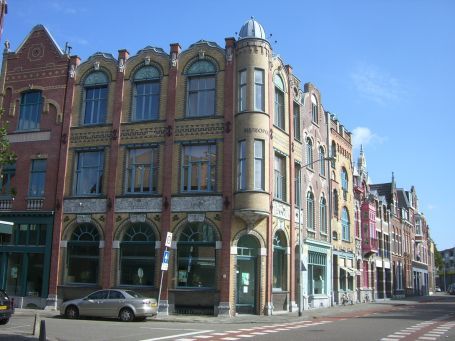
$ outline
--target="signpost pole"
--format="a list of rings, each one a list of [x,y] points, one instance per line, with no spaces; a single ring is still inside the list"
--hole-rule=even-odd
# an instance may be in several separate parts
[[[163,258],[161,266],[161,275],[159,291],[157,303],[158,304],[158,308],[157,315],[159,312],[161,296],[164,272],[168,270],[169,254],[168,247],[171,247],[172,241],[172,233],[168,231],[165,243],[165,249],[163,254]]]

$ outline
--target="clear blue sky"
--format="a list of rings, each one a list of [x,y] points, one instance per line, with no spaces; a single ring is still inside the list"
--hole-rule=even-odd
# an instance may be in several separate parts
[[[201,39],[213,41],[224,47],[224,38],[233,37],[247,19],[253,16],[264,26],[267,35],[272,34],[274,52],[280,55],[286,64],[290,64],[302,82],[312,82],[321,90],[324,108],[336,114],[346,128],[354,133],[355,150],[354,157],[357,161],[359,142],[364,145],[370,177],[374,183],[390,182],[393,170],[398,187],[408,189],[414,184],[419,197],[420,208],[429,222],[432,236],[440,250],[455,246],[455,225],[454,221],[455,203],[453,131],[455,127],[455,107],[452,101],[455,95],[455,0],[319,0],[315,1],[291,0],[273,2],[236,0],[226,1],[179,1],[140,0],[123,2],[104,0],[59,1],[55,0],[8,0],[9,8],[2,40],[8,39],[14,51],[36,24],[44,24],[62,48],[67,40],[73,48],[72,53],[78,55],[84,60],[97,51],[112,53],[116,57],[118,50],[126,48],[132,55],[147,45],[160,47],[168,52],[170,43],[178,42],[184,50],[191,44]]]

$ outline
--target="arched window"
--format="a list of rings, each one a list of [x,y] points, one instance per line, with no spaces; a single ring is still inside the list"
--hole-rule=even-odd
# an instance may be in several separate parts
[[[312,94],[311,96],[312,108],[312,121],[317,124],[318,124],[318,103],[315,95]]]
[[[313,169],[313,144],[311,138],[308,137],[306,140],[307,161],[307,167],[311,169]]]
[[[346,241],[349,241],[350,239],[350,224],[349,215],[347,210],[346,207],[343,207],[342,214],[341,223],[342,221],[342,239]]]
[[[216,252],[215,248],[216,244],[216,236],[214,228],[207,223],[193,222],[187,224],[180,235],[177,246],[178,287],[199,287],[212,288],[216,287]]]
[[[331,148],[331,156],[333,159],[331,162],[332,169],[333,168],[335,168],[336,157],[337,155],[336,145],[335,141],[332,141]]]
[[[152,286],[154,285],[155,263],[155,241],[156,239],[152,227],[144,223],[134,223],[126,231],[120,244],[120,285],[139,285]]]
[[[108,76],[103,72],[97,71],[89,74],[84,81],[84,87],[83,124],[96,124],[105,123],[107,114],[108,83]]]
[[[99,241],[100,239],[98,231],[92,224],[80,224],[75,228],[67,245],[67,270],[66,283],[74,283],[95,284],[98,282],[99,260]]]
[[[334,188],[333,195],[333,207],[334,211],[333,212],[334,216],[337,217],[339,216],[339,206],[338,191],[335,189]]]
[[[277,74],[274,77],[275,90],[274,123],[277,127],[283,130],[285,130],[285,126],[284,97],[284,91],[285,89],[283,81],[281,77]]]
[[[216,80],[216,68],[209,60],[199,60],[191,65],[187,71],[187,113],[187,117],[211,116],[215,114]]]
[[[41,91],[29,91],[21,94],[20,107],[20,112],[19,119],[18,130],[30,130],[39,129],[40,125],[40,117],[42,110],[43,104],[42,95]]]
[[[160,72],[155,66],[144,66],[136,72],[133,78],[133,110],[132,121],[157,120],[159,117],[160,89]]]
[[[273,241],[273,290],[286,290],[287,278],[287,267],[286,242],[284,234],[282,231],[276,231]]]
[[[307,193],[307,228],[311,230],[314,230],[315,228],[315,213],[314,200],[314,196],[310,189]]]
[[[321,145],[319,148],[319,161],[320,171],[320,175],[325,176],[325,154],[324,149]]]
[[[322,196],[320,200],[320,232],[326,234],[327,234],[327,210],[326,199]]]
[[[341,171],[341,180],[343,195],[344,200],[347,200],[348,186],[348,175],[346,169],[343,167]]]

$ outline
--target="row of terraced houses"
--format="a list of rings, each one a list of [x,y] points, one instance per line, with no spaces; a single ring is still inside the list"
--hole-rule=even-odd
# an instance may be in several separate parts
[[[44,26],[36,25],[13,52],[6,42],[0,78],[0,100],[12,150],[18,155],[15,164],[3,166],[0,196],[0,220],[14,224],[0,227],[0,285],[14,298],[17,306],[57,308],[61,301],[82,296],[99,288],[124,287],[157,297],[160,284],[162,258],[168,231],[172,233],[168,270],[164,272],[160,308],[161,312],[195,314],[267,314],[337,305],[348,296],[354,303],[413,295],[427,295],[433,291],[434,248],[424,215],[420,212],[415,188],[399,189],[392,174],[390,183],[370,184],[363,149],[355,163],[350,132],[323,105],[320,92],[312,83],[303,83],[273,50],[261,25],[252,18],[242,26],[238,38],[226,38],[224,47],[209,41],[198,41],[184,50],[177,44],[171,44],[169,50],[148,46],[133,54],[120,49],[117,56],[98,52],[83,61],[61,49]]]

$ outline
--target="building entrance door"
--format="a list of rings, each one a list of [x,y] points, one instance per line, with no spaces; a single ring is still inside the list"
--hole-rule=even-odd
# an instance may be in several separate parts
[[[246,314],[257,314],[257,280],[258,276],[257,257],[259,244],[254,237],[247,235],[239,239],[237,250],[237,262],[236,273],[237,277],[236,294],[236,312]]]

